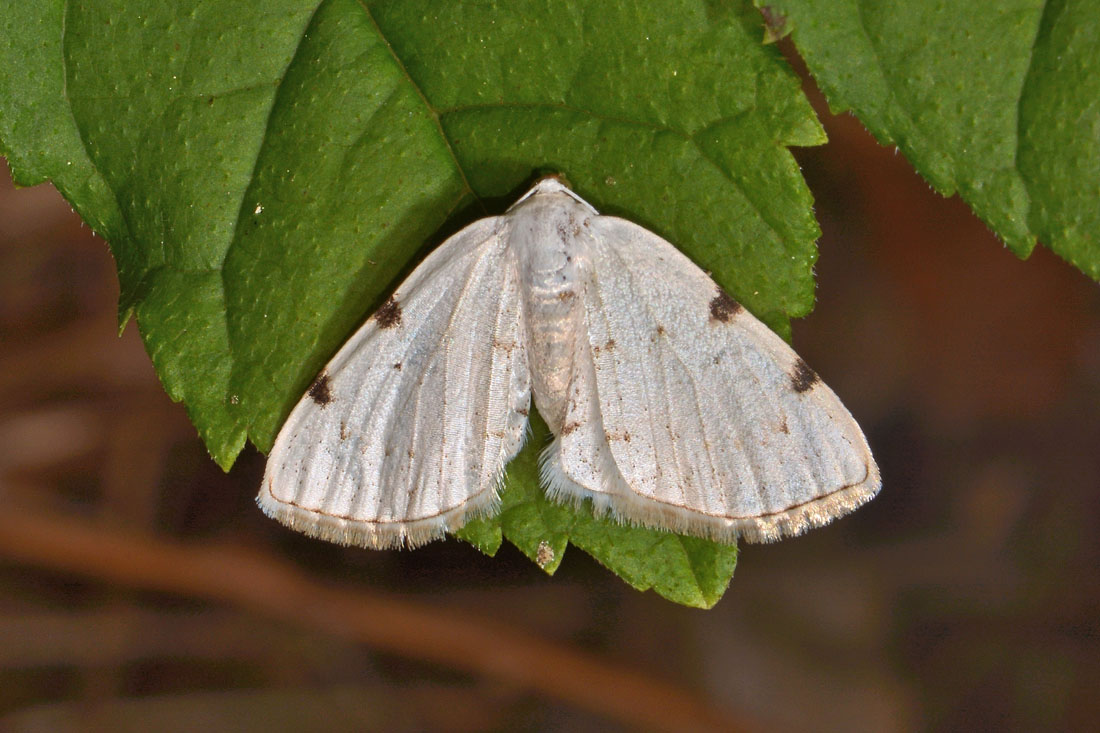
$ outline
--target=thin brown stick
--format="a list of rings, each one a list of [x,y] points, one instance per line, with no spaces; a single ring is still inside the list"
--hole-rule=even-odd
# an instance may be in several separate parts
[[[236,547],[214,547],[170,542],[153,537],[129,535],[84,522],[7,507],[0,514],[0,555],[23,562],[135,587],[232,603],[261,613],[306,624],[390,652],[504,680],[635,726],[663,730],[737,730],[742,728],[699,696],[674,684],[662,682],[579,651],[475,618],[376,593],[331,586],[312,580],[280,560]]]

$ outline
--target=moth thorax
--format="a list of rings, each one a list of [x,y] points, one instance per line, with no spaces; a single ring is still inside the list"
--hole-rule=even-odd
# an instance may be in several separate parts
[[[522,288],[533,394],[540,413],[552,429],[558,431],[563,421],[567,405],[568,387],[572,374],[577,335],[583,332],[583,290],[588,264],[587,247],[589,211],[564,193],[533,196],[514,212],[510,243],[516,253]]]

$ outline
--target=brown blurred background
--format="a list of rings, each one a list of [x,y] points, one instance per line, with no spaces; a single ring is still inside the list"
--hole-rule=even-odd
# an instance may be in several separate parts
[[[775,546],[746,546],[727,596],[710,612],[678,607],[650,593],[637,593],[574,548],[552,580],[507,545],[494,560],[453,539],[409,553],[345,549],[300,537],[265,519],[253,503],[264,458],[250,449],[227,476],[210,461],[185,415],[162,391],[133,325],[116,338],[117,282],[110,254],[49,185],[17,191],[0,175],[0,730],[629,730],[638,726],[762,730],[1087,730],[1100,716],[1100,289],[1043,248],[1021,263],[957,200],[935,195],[896,152],[878,146],[852,116],[831,117],[811,88],[832,142],[797,154],[815,196],[821,228],[817,311],[795,325],[795,346],[845,401],[865,429],[882,468],[884,490],[876,500],[843,521]]]

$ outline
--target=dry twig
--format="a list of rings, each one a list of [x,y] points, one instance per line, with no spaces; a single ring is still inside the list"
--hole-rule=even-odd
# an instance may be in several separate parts
[[[14,560],[135,587],[232,603],[268,615],[303,623],[390,652],[508,681],[635,726],[665,730],[738,730],[731,718],[691,692],[607,662],[586,653],[458,613],[429,608],[403,599],[319,583],[279,560],[238,547],[194,545],[110,531],[87,522],[49,516],[9,507],[0,516],[0,554]]]

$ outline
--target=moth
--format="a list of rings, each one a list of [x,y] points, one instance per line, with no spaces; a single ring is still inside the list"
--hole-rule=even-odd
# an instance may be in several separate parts
[[[291,413],[273,446],[257,501],[265,513],[294,529],[326,540],[372,548],[415,547],[497,510],[505,467],[524,445],[532,399],[555,437],[541,455],[541,481],[549,499],[591,507],[624,522],[717,540],[771,541],[821,526],[872,499],[880,488],[880,474],[861,429],[837,397],[789,346],[730,297],[674,246],[650,231],[621,218],[604,216],[552,176],[541,180],[503,215],[481,219],[457,233],[430,254],[332,358]]]

